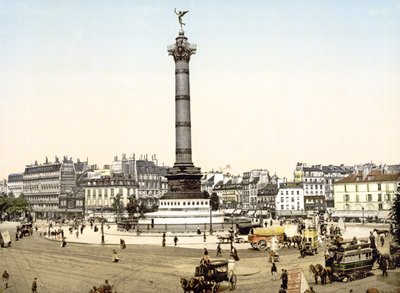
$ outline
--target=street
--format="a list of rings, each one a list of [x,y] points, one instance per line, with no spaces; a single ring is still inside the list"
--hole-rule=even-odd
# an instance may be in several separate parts
[[[60,241],[51,241],[35,232],[33,236],[29,236],[17,241],[12,236],[12,247],[0,249],[0,272],[6,270],[10,273],[9,289],[2,292],[13,293],[30,292],[31,285],[34,277],[38,277],[38,292],[42,293],[75,292],[88,292],[94,286],[100,286],[107,278],[117,292],[184,292],[180,286],[180,277],[192,277],[202,255],[202,249],[173,246],[162,247],[158,239],[153,245],[128,244],[126,249],[122,249],[116,244],[85,244],[69,242],[65,248],[60,247]],[[354,293],[363,292],[370,287],[378,288],[383,292],[399,292],[400,282],[400,269],[388,271],[389,277],[382,278],[380,269],[373,270],[374,275],[361,280],[357,280],[350,283],[334,283],[323,286],[314,284],[313,278],[308,271],[309,264],[324,264],[323,257],[323,248],[318,255],[299,258],[299,250],[292,248],[282,248],[280,252],[280,260],[277,264],[278,271],[297,267],[302,268],[310,285],[317,292],[349,292],[351,288]],[[254,251],[250,247],[238,250],[240,260],[236,263],[237,281],[235,292],[278,292],[280,285],[280,280],[272,281],[270,271],[271,264],[267,262],[267,252]],[[1,231],[7,227],[11,234],[15,236],[15,227],[17,223],[8,223],[8,227],[3,222],[0,226]],[[112,249],[117,249],[120,262],[112,263]],[[216,244],[214,249],[209,249],[211,260],[215,259],[216,251]],[[227,258],[229,246],[223,246],[223,257]]]

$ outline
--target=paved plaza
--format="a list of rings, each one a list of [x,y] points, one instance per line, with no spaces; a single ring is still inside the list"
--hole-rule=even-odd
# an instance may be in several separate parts
[[[95,232],[88,224],[81,235],[69,234],[68,227],[63,227],[68,245],[62,249],[59,240],[49,239],[43,236],[43,232],[48,231],[47,222],[37,222],[39,229],[33,236],[25,237],[19,241],[13,241],[11,247],[0,249],[0,270],[10,272],[10,288],[2,291],[9,293],[31,292],[31,284],[34,277],[38,278],[39,293],[78,292],[89,292],[92,286],[102,284],[107,278],[117,292],[183,292],[179,283],[180,277],[192,277],[202,255],[202,251],[205,247],[209,250],[211,259],[215,260],[217,241],[216,232],[213,236],[207,235],[205,243],[203,237],[190,233],[177,234],[179,239],[176,248],[173,242],[173,234],[167,233],[166,248],[161,245],[162,239],[161,234],[142,234],[138,236],[134,233],[117,231],[116,225],[104,226],[105,245],[101,245],[101,231]],[[377,287],[383,292],[400,292],[400,270],[389,270],[389,277],[382,277],[379,269],[374,268],[373,276],[348,283],[336,283],[325,285],[314,285],[313,277],[308,273],[308,265],[323,264],[323,253],[301,259],[297,249],[282,248],[279,252],[280,260],[277,264],[278,269],[302,268],[310,285],[318,292],[349,292],[351,288],[354,293],[363,292],[370,287]],[[271,264],[267,262],[267,251],[262,252],[251,249],[249,243],[235,243],[240,259],[235,265],[235,271],[237,275],[237,286],[234,292],[279,292],[280,280],[272,281],[270,271]],[[368,236],[372,227],[366,226],[346,227],[346,233],[356,233],[357,237]],[[13,236],[17,223],[0,223],[0,230],[8,229]],[[120,262],[112,263],[112,249],[117,249]],[[223,244],[223,258],[228,258],[230,244]],[[121,237],[126,241],[127,249],[121,249],[119,245]],[[388,238],[382,250],[388,251]],[[321,246],[320,253],[325,250]]]

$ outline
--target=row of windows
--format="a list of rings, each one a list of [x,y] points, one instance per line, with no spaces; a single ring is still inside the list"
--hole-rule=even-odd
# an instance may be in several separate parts
[[[391,201],[391,194],[386,194],[385,197],[385,201]],[[346,194],[344,196],[344,201],[348,202],[349,200],[350,202],[350,195]],[[371,202],[373,198],[372,195],[373,194],[367,194],[367,201]],[[378,194],[377,202],[378,201],[382,201],[382,194]],[[355,201],[358,202],[360,201],[359,195],[357,193],[356,196]]]
[[[92,205],[96,205],[100,206],[102,205],[107,206],[108,204],[108,200],[106,200],[108,199],[104,200],[98,199],[100,200],[87,200],[87,204],[88,206]]]
[[[285,202],[284,201],[285,198],[287,203],[289,201],[289,197],[283,198],[285,197],[282,197],[280,198],[281,202]],[[300,198],[297,198],[291,197],[290,200],[291,198],[291,202],[295,202],[295,198],[296,199],[298,203],[299,199]]]
[[[345,210],[351,210],[351,205],[347,204],[345,204],[344,207]],[[383,210],[383,205],[384,204],[380,203],[378,205],[378,210]],[[359,206],[356,208],[359,209]]]
[[[315,189],[323,189],[323,185],[310,185],[305,185],[305,189],[308,189],[309,186],[311,190],[312,188],[313,190],[314,186],[315,186]]]
[[[198,205],[202,206],[206,205],[208,206],[207,202],[202,202],[204,201],[198,202],[199,201],[193,202],[195,201],[191,202],[190,201],[186,202],[182,202],[183,207],[184,206],[186,205],[191,206],[189,205],[196,206],[194,205],[200,206]],[[180,206],[181,204],[181,202],[180,201],[176,202],[174,201],[172,202],[160,202],[160,205],[165,206]]]
[[[300,208],[298,205],[296,209],[294,205],[291,205],[290,211],[291,210],[300,210]],[[283,205],[281,205],[281,210],[285,210],[285,206]],[[289,210],[289,205],[286,205],[286,210]]]
[[[298,190],[296,190],[296,194],[299,195],[300,195],[300,191]],[[289,195],[289,190],[286,190],[285,193],[287,195]],[[292,195],[294,195],[294,190],[291,190],[290,193]],[[282,189],[280,193],[282,195],[284,195],[284,191]]]
[[[123,195],[123,188],[118,188],[120,189],[88,189],[86,191],[86,195],[89,196],[93,195],[94,196],[98,196],[96,195],[102,196],[103,194],[103,190],[104,190],[104,196],[108,196],[108,190],[110,190],[110,195],[113,196],[117,194]],[[131,193],[130,190],[132,189],[127,189],[129,195]],[[132,190],[133,192],[133,189]]]

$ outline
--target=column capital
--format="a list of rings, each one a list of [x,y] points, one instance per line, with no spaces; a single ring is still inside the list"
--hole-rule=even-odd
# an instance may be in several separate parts
[[[181,35],[176,38],[176,43],[168,46],[167,50],[168,50],[169,55],[173,56],[175,61],[184,61],[189,62],[190,58],[190,56],[196,52],[197,48],[196,44],[191,44],[187,42],[187,38],[185,36]]]

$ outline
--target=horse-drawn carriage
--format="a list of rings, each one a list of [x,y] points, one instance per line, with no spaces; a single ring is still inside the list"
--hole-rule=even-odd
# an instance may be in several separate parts
[[[374,260],[373,250],[370,248],[368,243],[362,244],[352,245],[348,243],[339,243],[339,245],[335,247],[331,248],[331,252],[330,256],[327,256],[325,262],[327,266],[331,267],[333,272],[334,280],[339,281],[345,282],[363,278],[367,277],[372,269],[373,264]]]
[[[318,245],[319,247],[318,240],[318,233],[317,229],[313,228],[308,228],[303,230],[303,239],[300,245],[299,246],[300,251],[303,256],[307,255],[314,255],[318,253]]]
[[[223,287],[230,290],[234,290],[236,285],[237,279],[236,275],[233,271],[229,266],[229,262],[225,260],[219,260],[211,262],[207,265],[202,264],[202,265],[196,267],[195,272],[195,276],[189,280],[181,278],[181,284],[184,292],[217,292]]]
[[[22,224],[17,226],[17,232],[20,232],[22,236],[29,236],[33,234],[33,224],[30,222],[26,222],[28,223],[22,223]]]
[[[232,290],[236,287],[237,278],[233,270],[229,270],[228,261],[224,260],[220,260],[211,262],[207,265],[201,265],[196,267],[195,272],[195,277],[202,277],[205,284],[205,290],[211,290],[211,292],[217,292],[223,282],[228,285],[230,290]]]

